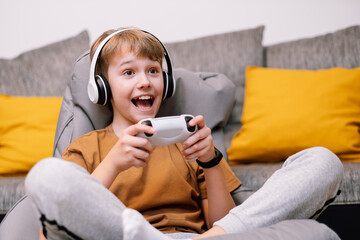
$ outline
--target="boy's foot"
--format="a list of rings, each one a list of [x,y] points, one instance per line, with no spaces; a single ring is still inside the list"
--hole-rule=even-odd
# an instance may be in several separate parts
[[[123,240],[140,240],[138,239],[145,240],[170,240],[172,239],[162,233],[151,225],[138,211],[131,209],[128,208],[123,211],[122,215],[123,223]]]

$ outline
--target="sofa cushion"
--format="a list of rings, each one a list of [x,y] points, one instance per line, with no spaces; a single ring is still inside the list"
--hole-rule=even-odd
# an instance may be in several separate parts
[[[265,66],[275,68],[304,69],[317,69],[338,67],[351,68],[360,67],[360,26],[353,26],[335,32],[322,35],[315,37],[286,42],[266,47]]]
[[[246,83],[244,112],[242,117],[243,127],[234,138],[228,152],[229,159],[231,163],[244,162],[270,162],[283,161],[289,156],[307,148],[318,146],[326,147],[338,155],[342,161],[360,161],[360,77],[360,68],[351,69],[337,68],[315,71],[274,69],[255,67],[248,67],[246,75]]]
[[[232,136],[238,131],[241,125],[240,118],[242,111],[244,92],[245,70],[248,65],[263,66],[263,53],[262,40],[264,27],[261,26],[256,28],[227,33],[209,36],[185,41],[165,44],[168,50],[174,66],[188,69],[192,71],[201,72],[216,72],[225,74],[235,85],[235,104],[229,118],[229,122],[224,129],[225,133],[225,146],[229,147]]]
[[[84,31],[76,36],[33,50],[24,53],[13,59],[0,59],[0,93],[15,95],[30,96],[62,96],[66,87],[66,83],[70,78],[73,64],[79,55],[89,48],[89,39],[87,31]]]
[[[13,173],[26,172],[38,161],[46,157],[51,157],[57,121],[60,110],[62,97],[24,97],[4,95],[0,94],[0,116],[5,116],[0,118],[0,175]]]

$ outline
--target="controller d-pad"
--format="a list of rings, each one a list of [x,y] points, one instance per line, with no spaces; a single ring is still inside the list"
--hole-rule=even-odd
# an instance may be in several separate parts
[[[196,126],[190,126],[189,123],[192,119],[193,118],[189,116],[185,116],[186,125],[189,132],[194,132],[196,130]]]
[[[146,125],[152,127],[152,124],[150,120],[146,120],[144,121],[140,124]],[[144,134],[148,137],[154,136],[152,135],[154,134],[150,134],[145,132]]]

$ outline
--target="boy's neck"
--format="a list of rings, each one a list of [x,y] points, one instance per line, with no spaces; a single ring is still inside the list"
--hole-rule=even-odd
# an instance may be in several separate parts
[[[112,124],[112,128],[114,132],[117,137],[120,137],[120,134],[121,132],[113,122]]]
[[[115,135],[117,135],[119,137],[122,131],[128,127],[134,124],[135,123],[132,123],[125,121],[114,118],[112,123],[112,127],[114,131]]]

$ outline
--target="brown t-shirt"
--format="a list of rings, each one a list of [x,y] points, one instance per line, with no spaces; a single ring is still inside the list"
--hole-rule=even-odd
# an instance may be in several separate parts
[[[206,228],[200,205],[202,199],[206,199],[207,195],[204,174],[202,168],[198,166],[196,162],[189,162],[183,158],[181,152],[182,148],[181,144],[173,144],[166,146],[156,146],[151,154],[151,158],[146,167],[142,168],[138,168],[132,167],[120,173],[110,187],[110,191],[114,193],[121,201],[127,207],[138,210],[152,225],[161,231],[166,233],[175,232],[191,232],[202,233]],[[105,157],[118,140],[111,125],[104,129],[91,132],[73,141],[67,149],[63,152],[62,158],[76,163],[85,168],[91,174],[99,164]],[[228,188],[230,192],[234,190],[240,186],[240,182],[236,177],[224,159],[220,164],[224,174]]]

